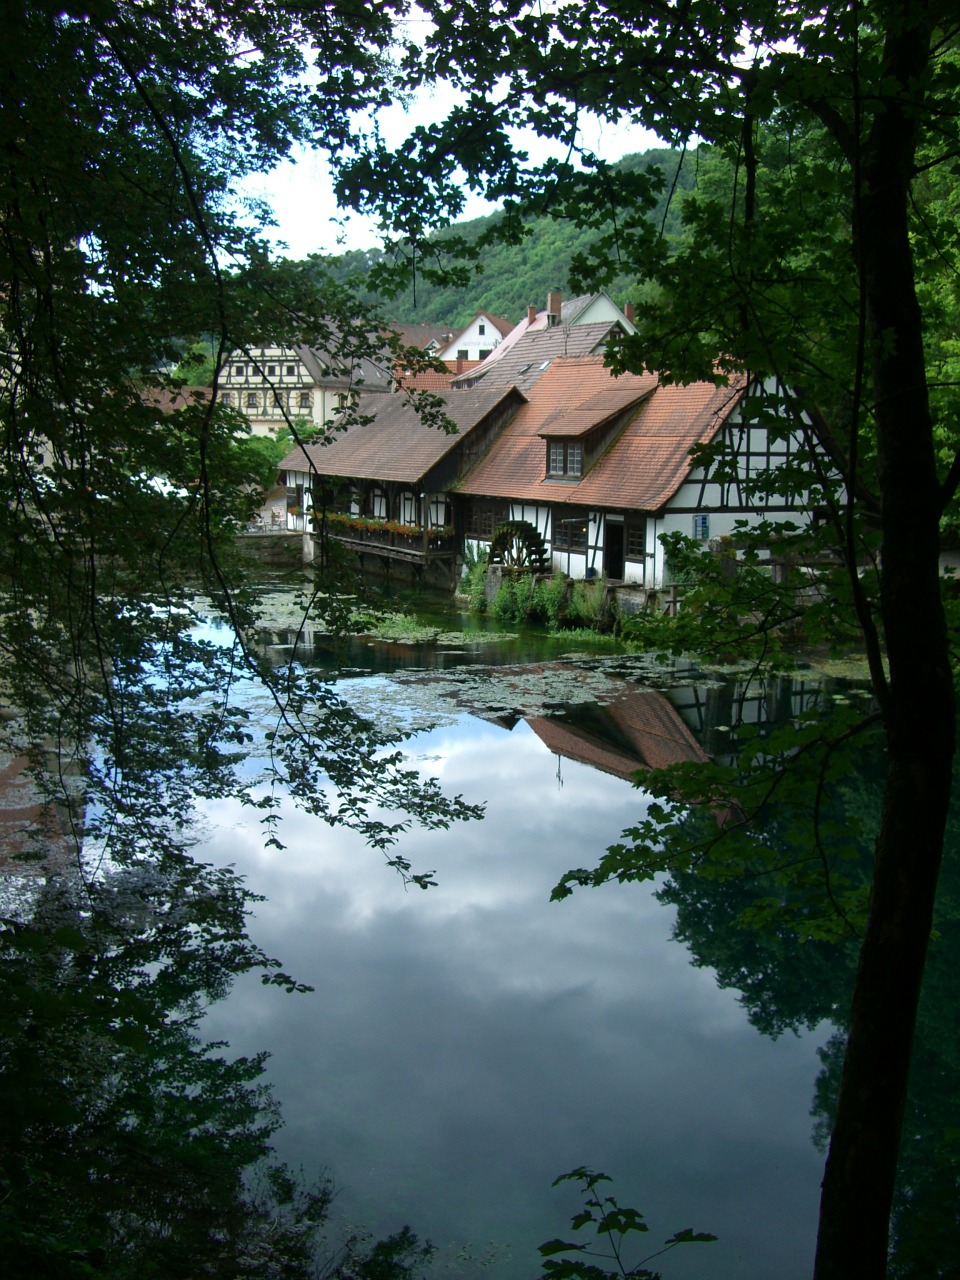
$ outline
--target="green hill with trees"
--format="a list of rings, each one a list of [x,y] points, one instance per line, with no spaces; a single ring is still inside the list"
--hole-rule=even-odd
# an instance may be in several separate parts
[[[596,224],[581,226],[565,210],[533,209],[524,218],[522,239],[487,244],[473,267],[473,278],[467,286],[433,282],[418,273],[417,280],[389,299],[365,281],[370,271],[388,265],[382,249],[353,250],[335,258],[321,258],[317,260],[338,283],[351,283],[364,301],[381,304],[391,317],[399,323],[448,323],[454,328],[465,326],[478,309],[518,322],[530,304],[543,308],[548,290],[559,287],[567,297],[579,291],[573,266],[575,259],[596,245],[605,228]],[[656,204],[648,215],[662,230],[668,241],[674,241],[681,232],[680,211],[683,196],[696,186],[698,155],[661,148],[626,156],[613,168],[627,174],[660,169],[663,183]],[[441,243],[458,235],[472,245],[493,231],[506,215],[498,213],[459,223],[437,233],[435,240]],[[641,295],[642,285],[627,270],[616,275],[607,289],[619,304]]]

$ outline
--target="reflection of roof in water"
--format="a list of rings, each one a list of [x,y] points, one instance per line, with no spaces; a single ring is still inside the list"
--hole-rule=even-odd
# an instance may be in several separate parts
[[[628,780],[638,770],[662,768],[685,761],[705,761],[708,757],[670,702],[661,692],[645,689],[625,690],[604,706],[588,705],[572,708],[561,717],[527,717],[529,725],[551,752]]]

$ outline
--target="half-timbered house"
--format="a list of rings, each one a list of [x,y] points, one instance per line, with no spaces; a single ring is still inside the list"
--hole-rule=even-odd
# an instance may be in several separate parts
[[[292,347],[265,344],[233,353],[225,363],[220,382],[219,396],[221,403],[234,407],[246,416],[253,434],[267,436],[275,433],[290,421],[304,420],[313,426],[321,426],[334,419],[346,405],[360,397],[379,396],[389,393],[393,384],[391,362],[387,355],[377,360],[304,345]]]
[[[758,498],[750,483],[797,450],[796,441],[746,418],[742,409],[749,389],[743,379],[721,387],[706,382],[667,386],[654,374],[612,376],[599,354],[552,360],[525,394],[525,402],[482,459],[464,476],[459,488],[466,537],[480,550],[507,521],[530,525],[548,549],[552,566],[573,578],[604,576],[611,580],[649,588],[661,587],[666,578],[661,534],[678,531],[704,542],[734,533],[737,521],[805,519],[801,496]],[[696,463],[690,450],[713,442],[725,445],[726,465],[716,471]]]

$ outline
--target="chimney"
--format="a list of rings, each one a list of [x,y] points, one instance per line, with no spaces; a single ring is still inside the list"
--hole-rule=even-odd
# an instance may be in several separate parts
[[[562,294],[559,289],[555,288],[548,291],[547,306],[547,323],[549,327],[560,323],[560,319],[562,302]]]
[[[528,308],[527,317],[528,325],[532,324],[536,320],[537,314],[537,308],[531,304]]]
[[[624,314],[628,320],[632,323],[635,321],[635,309],[633,301],[627,301],[624,306]]]

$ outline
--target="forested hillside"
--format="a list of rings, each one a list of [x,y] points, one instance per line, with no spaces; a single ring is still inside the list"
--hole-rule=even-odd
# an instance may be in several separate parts
[[[472,284],[467,287],[440,286],[421,278],[388,301],[361,283],[367,272],[384,261],[379,249],[350,251],[337,258],[323,259],[323,264],[338,282],[351,281],[366,301],[381,302],[388,315],[398,322],[448,323],[455,328],[465,326],[479,308],[517,322],[531,303],[542,309],[549,289],[559,287],[568,297],[573,291],[570,262],[597,241],[604,228],[596,226],[578,227],[572,220],[543,213],[525,219],[527,233],[520,243],[498,243],[485,248]],[[683,194],[696,186],[697,153],[681,154],[668,149],[656,149],[622,158],[616,168],[626,172],[660,167],[665,181],[657,203],[650,216],[671,240],[680,232],[680,210]],[[504,217],[499,213],[460,223],[438,234],[438,238],[459,234],[472,243]],[[640,283],[626,273],[615,278],[608,290],[619,303],[638,295]]]

